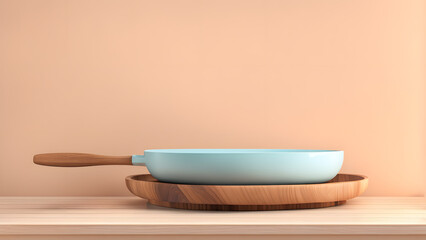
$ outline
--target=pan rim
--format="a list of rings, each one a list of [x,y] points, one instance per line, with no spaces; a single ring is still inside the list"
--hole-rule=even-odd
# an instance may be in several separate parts
[[[145,150],[145,153],[160,153],[183,154],[246,154],[259,153],[264,154],[268,153],[287,154],[291,153],[292,154],[309,154],[316,153],[314,154],[327,153],[334,153],[345,152],[342,150],[333,150],[311,149],[224,149],[203,149],[153,149]]]

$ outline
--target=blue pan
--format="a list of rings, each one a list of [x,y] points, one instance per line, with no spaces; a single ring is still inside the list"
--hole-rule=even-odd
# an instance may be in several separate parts
[[[122,156],[110,156],[76,153],[55,153],[39,154],[34,156],[34,163],[42,165],[66,167],[74,167],[104,165],[127,165],[146,166],[153,177],[164,182],[187,184],[222,185],[255,185],[302,184],[327,182],[336,176],[341,168],[343,161],[344,152],[336,150],[296,150],[274,149],[161,149],[157,150],[145,150],[144,155]]]

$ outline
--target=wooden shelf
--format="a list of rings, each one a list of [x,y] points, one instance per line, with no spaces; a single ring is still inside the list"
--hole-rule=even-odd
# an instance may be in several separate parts
[[[230,212],[219,212],[180,210],[158,207],[148,204],[142,199],[134,197],[0,197],[0,237],[4,236],[71,235],[129,235],[226,235],[310,235],[314,236],[325,235],[338,235],[342,236],[357,235],[387,235],[426,236],[426,199],[421,197],[360,197],[349,201],[341,206],[319,209],[276,211]]]

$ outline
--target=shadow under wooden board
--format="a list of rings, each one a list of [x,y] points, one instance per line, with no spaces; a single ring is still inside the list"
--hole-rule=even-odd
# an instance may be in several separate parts
[[[316,184],[282,185],[198,185],[180,184],[160,182],[149,174],[135,175],[126,177],[126,184],[129,190],[135,195],[148,200],[151,204],[159,206],[195,210],[238,210],[242,211],[255,210],[280,210],[318,208],[335,206],[343,204],[348,200],[358,196],[364,192],[368,185],[368,180],[367,176],[347,174],[339,174],[329,182]]]

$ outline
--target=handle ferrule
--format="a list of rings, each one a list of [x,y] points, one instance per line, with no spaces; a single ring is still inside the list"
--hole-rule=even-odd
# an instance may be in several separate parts
[[[144,156],[145,155],[132,155],[132,164],[138,166],[146,166],[146,162]]]

